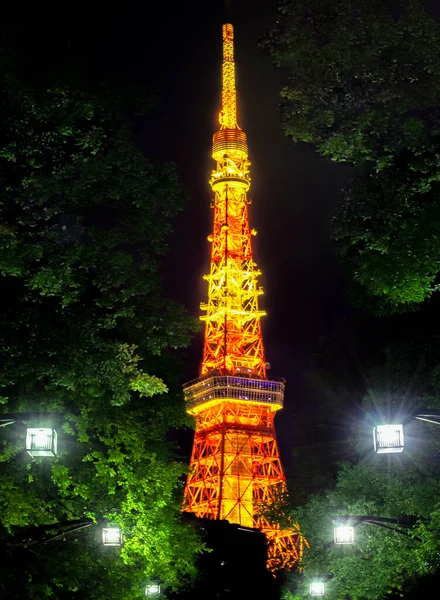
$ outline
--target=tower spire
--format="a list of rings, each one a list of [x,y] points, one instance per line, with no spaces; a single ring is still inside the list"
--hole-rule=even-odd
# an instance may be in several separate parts
[[[283,407],[285,381],[266,379],[266,366],[260,320],[266,313],[259,308],[259,298],[263,292],[258,280],[261,274],[253,258],[252,237],[256,232],[249,227],[247,191],[251,188],[246,134],[237,125],[234,52],[233,48],[234,30],[229,22],[223,26],[222,104],[219,130],[214,133],[212,156],[216,164],[209,181],[214,195],[212,203],[214,214],[213,232],[207,239],[212,243],[210,273],[204,277],[208,284],[208,302],[201,304],[205,326],[204,349],[199,378],[183,386],[187,411],[196,418],[196,426],[190,472],[186,483],[184,510],[213,519],[223,519],[249,527],[258,527],[266,534],[269,542],[269,568],[291,567],[301,556],[303,540],[296,524],[285,530],[258,515],[260,505],[273,503],[285,489],[285,480],[275,435],[274,414]]]
[[[222,106],[219,116],[219,120],[221,128],[227,128],[234,129],[239,128],[237,122],[236,90],[235,73],[234,48],[234,29],[232,24],[227,23],[222,26],[223,48],[222,79]]]

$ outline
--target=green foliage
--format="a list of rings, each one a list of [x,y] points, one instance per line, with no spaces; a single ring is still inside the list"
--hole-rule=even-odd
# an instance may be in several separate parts
[[[357,283],[374,298],[375,302],[367,301],[376,313],[385,315],[413,309],[439,289],[436,282],[440,261],[438,250],[438,241],[440,234],[439,223],[438,188],[433,185],[429,193],[419,194],[411,193],[391,172],[380,176],[354,176],[352,182],[336,212],[334,220],[333,236],[339,255]],[[361,296],[360,303],[365,303]]]
[[[440,28],[424,9],[422,0],[403,0],[397,4],[380,0],[328,0],[302,1],[282,0],[278,22],[266,36],[263,45],[278,65],[287,71],[288,85],[281,91],[281,111],[284,131],[294,140],[313,143],[319,152],[334,161],[351,163],[355,168],[334,218],[334,237],[338,251],[365,296],[357,301],[382,314],[412,309],[437,290],[436,279],[440,266],[438,218],[439,170]]]
[[[0,280],[4,307],[0,316],[0,384],[3,413],[33,413],[28,422],[54,426],[58,431],[59,453],[56,459],[32,459],[23,454],[25,424],[19,421],[0,430],[0,459],[3,471],[0,483],[0,532],[3,556],[0,596],[11,598],[141,598],[146,580],[157,575],[171,588],[177,588],[195,574],[195,560],[202,547],[194,532],[180,520],[181,479],[186,469],[176,458],[166,432],[189,424],[177,382],[177,366],[169,351],[186,346],[194,326],[181,307],[163,298],[158,268],[171,230],[170,220],[183,206],[185,200],[173,165],[154,165],[133,146],[129,125],[121,115],[127,112],[127,101],[98,82],[94,86],[78,80],[67,70],[58,78],[50,70],[35,83],[23,76],[17,57],[6,48],[2,60],[0,104]],[[106,521],[120,525],[126,541],[121,549],[102,548],[99,526]],[[98,524],[63,535],[69,522],[86,516]],[[61,537],[43,543],[45,527]]]
[[[333,598],[347,597],[356,600],[385,598],[389,590],[399,590],[410,588],[416,578],[431,573],[437,568],[440,539],[438,535],[438,495],[440,491],[440,480],[437,473],[427,473],[411,467],[411,460],[403,461],[400,457],[392,462],[381,456],[382,464],[378,461],[374,464],[362,463],[355,465],[341,464],[337,483],[335,488],[313,498],[305,508],[299,511],[298,517],[303,531],[311,545],[311,550],[306,550],[303,565],[305,573],[297,588],[303,591],[303,597],[307,597],[308,582],[317,574],[329,578],[326,597]],[[420,518],[419,525],[410,530],[413,538],[364,523],[355,525],[355,545],[337,546],[332,543],[334,522],[331,517],[338,514],[389,517],[399,519],[404,515]],[[396,531],[407,531],[404,527],[397,526]],[[423,537],[418,533],[423,530]]]

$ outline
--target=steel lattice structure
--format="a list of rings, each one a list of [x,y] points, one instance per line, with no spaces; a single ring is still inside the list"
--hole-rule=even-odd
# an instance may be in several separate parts
[[[270,503],[285,487],[285,479],[279,455],[274,426],[275,412],[283,407],[284,380],[267,380],[260,319],[266,313],[259,309],[259,296],[264,292],[257,281],[260,274],[252,255],[252,237],[256,232],[249,225],[247,192],[251,186],[246,135],[237,124],[233,26],[226,23],[223,27],[222,105],[219,117],[220,128],[213,136],[213,158],[217,163],[209,181],[215,197],[213,201],[214,217],[213,233],[208,238],[212,245],[210,274],[204,277],[208,283],[208,302],[200,306],[205,313],[201,318],[205,323],[205,342],[200,377],[184,386],[187,411],[196,418],[196,429],[191,460],[191,470],[186,483],[184,509],[202,517],[225,519],[249,527],[257,527],[264,531],[269,540],[269,567],[273,570],[294,565],[301,557],[303,541],[297,525],[283,531],[258,514],[259,505]]]

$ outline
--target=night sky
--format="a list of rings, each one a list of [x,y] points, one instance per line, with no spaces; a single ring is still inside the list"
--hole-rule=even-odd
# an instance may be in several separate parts
[[[240,124],[248,135],[252,177],[250,218],[259,235],[254,239],[255,257],[263,273],[262,282],[265,292],[262,302],[269,315],[263,322],[267,358],[273,366],[273,375],[285,375],[290,381],[306,365],[309,343],[321,332],[329,327],[344,301],[341,281],[329,243],[329,214],[348,171],[317,157],[309,147],[294,144],[283,136],[277,108],[281,77],[268,58],[260,53],[257,46],[258,37],[276,19],[276,1],[265,2],[257,9],[251,1],[234,2],[233,20],[236,33],[236,53]],[[182,181],[188,190],[190,198],[187,210],[176,222],[167,277],[172,287],[178,286],[176,297],[187,305],[192,314],[199,314],[198,304],[206,297],[206,285],[200,277],[209,270],[209,243],[205,240],[212,227],[212,212],[208,205],[212,194],[207,182],[213,163],[210,155],[212,133],[216,130],[220,91],[222,1],[207,3],[196,3],[177,15],[172,45],[177,55],[170,49],[159,58],[157,92],[161,100],[156,110],[137,132],[138,140],[148,155],[161,160],[173,160],[178,164]]]
[[[291,448],[299,445],[303,420],[310,418],[308,408],[311,392],[303,373],[314,369],[313,357],[322,335],[343,338],[346,334],[346,315],[349,310],[343,281],[329,241],[330,213],[349,171],[317,156],[311,147],[293,143],[285,137],[281,129],[278,105],[283,76],[258,49],[258,38],[277,18],[277,0],[256,3],[248,0],[233,1],[232,20],[235,27],[239,123],[248,136],[252,176],[250,218],[259,235],[253,239],[255,258],[263,273],[261,283],[265,291],[261,304],[269,315],[262,321],[267,360],[273,365],[269,375],[286,377],[288,383],[284,411],[277,417],[276,426],[285,468],[291,469]],[[187,306],[192,315],[199,316],[199,303],[206,300],[207,287],[201,276],[209,271],[210,246],[206,239],[212,228],[211,191],[207,182],[214,163],[211,158],[211,138],[218,125],[221,77],[221,25],[224,21],[224,2],[219,0],[212,2],[178,3],[171,13],[168,6],[156,7],[155,20],[130,22],[132,35],[128,41],[133,51],[126,77],[147,84],[158,97],[158,102],[151,114],[137,124],[135,132],[138,145],[154,160],[175,162],[189,197],[187,209],[174,222],[175,233],[170,239],[170,253],[165,262],[165,285],[168,293]],[[187,378],[197,377],[202,350],[202,331],[187,354]],[[109,21],[116,38],[124,28],[119,17],[109,15]]]
[[[269,315],[262,321],[267,360],[273,365],[269,375],[286,377],[288,383],[285,400],[286,408],[277,418],[277,431],[284,462],[288,467],[291,446],[299,442],[291,437],[298,434],[295,414],[306,414],[310,391],[303,373],[313,369],[313,356],[321,336],[345,336],[345,318],[348,308],[344,286],[329,240],[329,223],[331,211],[348,173],[347,169],[320,158],[306,145],[292,143],[282,133],[278,111],[279,94],[283,76],[257,48],[258,37],[277,19],[275,0],[257,3],[246,0],[233,2],[232,21],[235,27],[239,123],[248,136],[252,176],[250,218],[259,235],[253,239],[255,258],[263,273],[261,283],[265,291],[261,304]],[[166,266],[166,286],[176,299],[185,304],[192,315],[199,316],[199,303],[206,300],[207,287],[201,276],[209,271],[210,244],[205,240],[212,227],[211,192],[207,180],[214,163],[210,155],[212,134],[217,128],[221,78],[221,25],[223,21],[223,1],[197,2],[176,8],[175,14],[157,17],[155,38],[170,40],[164,51],[149,57],[156,62],[153,89],[160,99],[158,106],[136,131],[137,140],[148,156],[160,160],[177,162],[182,182],[190,193],[187,210],[175,221],[175,235],[170,239],[171,249]],[[202,332],[188,354],[188,375],[190,379],[197,376],[202,349]]]
[[[350,322],[353,312],[348,303],[346,288],[330,243],[330,214],[350,169],[316,156],[311,147],[288,140],[282,132],[278,110],[279,94],[284,76],[258,48],[258,39],[277,18],[277,0],[234,0],[230,18],[235,27],[239,123],[248,136],[252,178],[250,216],[252,227],[258,230],[257,238],[253,238],[255,258],[263,273],[261,283],[265,291],[261,305],[269,314],[263,321],[266,358],[273,365],[269,375],[285,377],[288,382],[284,410],[277,418],[276,424],[284,465],[290,469],[292,447],[301,445],[301,433],[313,416],[318,400],[303,374],[315,368],[314,355],[322,350],[322,336],[337,339],[341,348],[350,337]],[[26,39],[30,49],[45,46],[48,59],[69,46],[72,56],[86,58],[88,71],[107,71],[120,85],[143,84],[157,97],[157,104],[150,113],[136,121],[134,131],[136,143],[151,160],[176,162],[182,183],[188,191],[188,207],[174,222],[175,233],[170,237],[170,253],[164,260],[164,282],[167,293],[187,307],[190,314],[198,317],[200,301],[206,301],[207,287],[201,276],[208,272],[210,246],[206,239],[212,228],[211,191],[207,182],[214,164],[211,158],[211,138],[218,125],[221,83],[221,25],[226,20],[223,0],[149,4],[141,13],[138,4],[127,0],[110,6],[101,12],[72,10],[67,20],[64,5],[45,13],[37,6],[35,15],[26,12],[33,34]],[[202,349],[202,331],[187,354],[187,379],[197,378]]]

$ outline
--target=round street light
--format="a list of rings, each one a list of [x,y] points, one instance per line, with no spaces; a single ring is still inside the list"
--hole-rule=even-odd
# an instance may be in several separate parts
[[[393,532],[420,541],[420,539],[408,531],[417,523],[417,518],[405,515],[398,518],[362,515],[337,515],[332,517],[334,523],[363,523]],[[350,525],[337,525],[334,530],[335,538],[335,543],[343,544],[354,543],[354,528]]]
[[[309,591],[311,596],[323,596],[325,592],[325,584],[322,582],[314,582],[310,583]]]
[[[338,526],[334,528],[334,540],[335,544],[354,544],[354,527],[350,526]]]
[[[404,443],[403,424],[386,424],[374,427],[373,431],[374,445],[374,449],[377,454],[388,453],[395,453],[402,452],[404,448]]]

